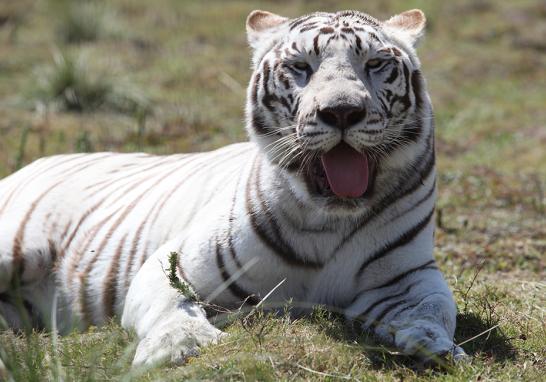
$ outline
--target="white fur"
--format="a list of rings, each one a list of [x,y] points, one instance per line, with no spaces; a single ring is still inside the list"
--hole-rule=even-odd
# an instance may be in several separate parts
[[[209,153],[156,157],[143,154],[101,154],[60,156],[40,160],[0,182],[0,293],[12,293],[10,286],[15,273],[14,258],[18,244],[24,261],[24,271],[20,276],[24,297],[47,317],[52,296],[59,295],[60,326],[66,328],[79,319],[81,326],[104,323],[110,310],[121,317],[122,326],[135,331],[140,340],[134,360],[135,365],[169,361],[180,362],[197,353],[200,346],[217,341],[223,334],[208,321],[202,306],[179,294],[168,282],[166,271],[170,252],[176,252],[185,278],[202,300],[230,308],[241,306],[241,298],[229,287],[231,283],[261,298],[273,290],[267,301],[271,308],[281,308],[290,298],[303,311],[319,303],[344,313],[350,319],[360,320],[364,329],[373,326],[376,336],[406,353],[424,358],[448,352],[461,355],[461,350],[453,346],[456,307],[440,271],[428,268],[408,275],[392,285],[377,288],[397,275],[432,260],[433,238],[433,218],[410,240],[369,265],[358,278],[357,270],[373,256],[422,221],[433,208],[435,171],[431,170],[415,190],[396,200],[358,229],[360,222],[382,198],[402,186],[392,182],[403,173],[419,167],[418,156],[425,151],[433,133],[431,118],[426,118],[421,138],[383,158],[374,196],[351,209],[329,208],[321,198],[310,195],[299,174],[286,171],[273,163],[268,147],[275,138],[257,134],[248,123],[252,142],[233,145]],[[313,81],[303,92],[300,114],[314,115],[314,108],[344,94],[357,100],[366,99],[369,116],[381,114],[370,83],[347,80],[355,70],[340,44],[327,50]],[[271,47],[283,39],[311,45],[313,37],[288,31],[288,20],[276,18],[280,22],[268,30],[249,30],[249,39],[255,50],[254,63],[258,74],[262,60],[270,59]],[[268,211],[280,221],[278,233],[303,261],[323,264],[316,268],[294,264],[270,248],[253,227],[253,218],[263,219]],[[371,127],[365,121],[344,137],[332,128],[318,122],[316,129],[331,136],[316,147],[325,150],[344,140],[359,150],[375,146],[364,130]],[[420,67],[409,37],[400,30],[391,33],[388,27],[380,37],[402,50],[413,71]],[[0,314],[6,315],[11,326],[19,325],[17,314],[0,302]],[[374,320],[387,305],[378,302],[389,297],[401,305]],[[257,216],[249,215],[247,198],[259,206]],[[305,123],[286,120],[287,124],[298,122],[299,135],[305,137]],[[218,262],[220,258],[230,279],[226,283]],[[424,114],[431,115],[431,104],[426,96]],[[260,172],[259,192],[252,180]],[[411,290],[400,299],[393,297],[407,289]],[[326,87],[329,76],[339,79]],[[55,259],[49,250],[52,246],[58,251]],[[247,108],[249,119],[253,106],[249,101]],[[368,309],[372,309],[366,317],[359,316]],[[388,129],[387,123],[377,127]]]

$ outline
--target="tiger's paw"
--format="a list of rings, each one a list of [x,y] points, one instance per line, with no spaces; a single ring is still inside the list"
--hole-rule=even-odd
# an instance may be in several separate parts
[[[187,359],[198,355],[200,347],[210,344],[216,343],[227,334],[209,325],[179,328],[167,327],[163,326],[150,332],[148,336],[142,339],[139,343],[133,361],[133,367],[151,367],[166,363],[180,365],[185,363]]]
[[[452,339],[443,327],[430,321],[420,320],[416,320],[407,325],[393,323],[391,327],[395,347],[405,354],[416,357],[422,361],[436,363],[444,360],[451,359],[456,362],[465,361],[468,357],[462,348],[454,344]]]

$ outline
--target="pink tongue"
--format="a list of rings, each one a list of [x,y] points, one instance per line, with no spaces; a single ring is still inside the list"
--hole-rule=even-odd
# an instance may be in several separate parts
[[[342,142],[329,151],[322,155],[322,162],[330,188],[339,197],[345,197],[354,198],[362,196],[368,187],[368,160],[365,154],[360,153],[344,142]]]

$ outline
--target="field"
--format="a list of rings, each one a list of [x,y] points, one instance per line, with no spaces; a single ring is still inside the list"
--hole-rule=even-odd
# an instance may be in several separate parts
[[[435,255],[455,294],[460,311],[456,339],[473,358],[467,363],[425,369],[403,357],[371,346],[367,340],[350,332],[338,316],[319,310],[310,318],[295,320],[255,312],[251,319],[235,318],[226,329],[230,336],[220,344],[206,348],[185,366],[140,370],[129,368],[136,340],[116,323],[63,337],[34,332],[26,335],[0,331],[0,356],[8,369],[0,379],[20,381],[63,380],[85,381],[106,380],[348,380],[539,381],[546,372],[546,198],[546,3],[540,0],[372,1],[297,0],[293,1],[192,0],[118,0],[114,1],[4,0],[0,3],[0,179],[41,156],[67,152],[142,151],[159,154],[210,149],[245,139],[243,116],[245,89],[250,74],[243,20],[252,9],[267,9],[290,17],[316,10],[360,9],[381,18],[412,8],[423,8],[428,18],[427,36],[418,50],[436,112],[439,191]]]

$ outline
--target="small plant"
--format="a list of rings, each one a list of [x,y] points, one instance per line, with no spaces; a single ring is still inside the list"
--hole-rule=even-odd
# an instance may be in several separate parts
[[[77,57],[59,52],[55,52],[53,59],[53,65],[49,65],[37,70],[29,96],[33,101],[47,105],[55,109],[77,112],[88,112],[100,110],[106,110],[119,112],[133,116],[146,116],[151,112],[151,108],[145,96],[133,86],[118,80],[100,71],[93,70],[88,66],[86,58],[81,55]]]
[[[50,5],[51,9],[55,14],[58,21],[56,31],[60,40],[66,43],[78,43],[91,42],[104,37],[114,36],[119,34],[119,28],[116,27],[117,23],[113,11],[107,7],[105,3],[95,0],[50,0]]]
[[[180,279],[177,274],[178,256],[178,252],[171,252],[168,259],[169,261],[168,277],[170,285],[175,289],[182,295],[187,298],[191,301],[197,302],[198,298],[196,294],[188,284]]]
[[[76,141],[75,146],[76,152],[86,153],[90,153],[94,151],[93,145],[90,138],[89,133],[88,131],[82,131],[78,137]]]

